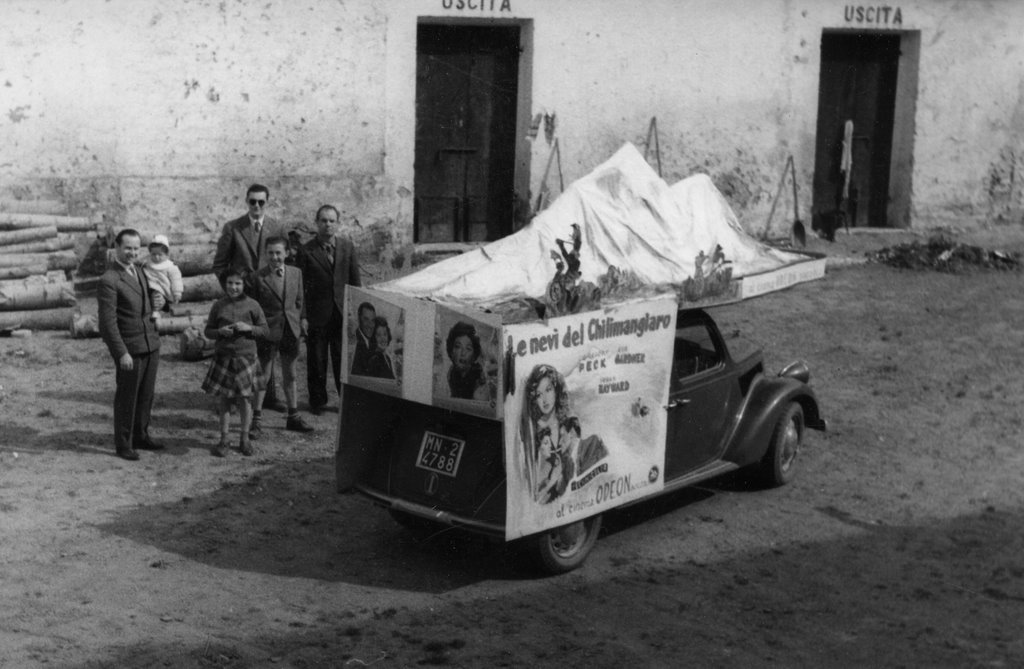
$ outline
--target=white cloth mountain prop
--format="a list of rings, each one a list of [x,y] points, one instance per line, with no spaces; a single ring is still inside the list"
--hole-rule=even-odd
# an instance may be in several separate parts
[[[705,280],[726,267],[725,283],[808,260],[806,255],[784,252],[761,243],[745,233],[723,196],[705,174],[691,176],[670,187],[652,169],[634,145],[627,143],[608,160],[574,183],[526,227],[516,233],[468,253],[442,261],[413,274],[373,286],[377,289],[484,309],[516,299],[530,298],[550,303],[552,278],[564,277],[567,264],[571,279],[606,289],[609,276],[625,275],[632,287],[675,289],[698,282],[698,298]],[[578,258],[570,258],[575,224],[579,226]]]

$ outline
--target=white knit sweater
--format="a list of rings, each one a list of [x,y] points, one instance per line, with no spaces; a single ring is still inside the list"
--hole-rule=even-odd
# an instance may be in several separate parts
[[[175,304],[180,301],[183,291],[183,284],[181,271],[169,258],[159,263],[152,263],[148,258],[141,266],[149,282],[150,289],[160,292],[169,303]]]

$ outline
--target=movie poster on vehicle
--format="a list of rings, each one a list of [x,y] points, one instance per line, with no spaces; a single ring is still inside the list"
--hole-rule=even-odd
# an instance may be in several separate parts
[[[501,371],[500,320],[496,318],[491,322],[439,305],[436,310],[436,323],[434,335],[433,374],[433,404],[466,413],[488,417],[498,417],[498,391]]]
[[[509,324],[502,333],[513,360],[514,392],[505,396],[504,431],[507,483],[506,539],[511,539],[574,522],[663,489],[668,394],[677,304],[671,296],[551,319],[545,323]]]
[[[367,291],[349,285],[346,292],[346,311],[343,332],[344,341],[342,365],[345,376],[345,382],[372,390],[400,396],[402,392],[405,330],[405,310],[397,304],[382,297],[380,293]]]

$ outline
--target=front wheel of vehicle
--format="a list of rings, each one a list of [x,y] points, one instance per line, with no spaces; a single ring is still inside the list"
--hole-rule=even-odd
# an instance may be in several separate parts
[[[592,517],[524,539],[523,549],[535,566],[548,574],[560,574],[574,570],[583,564],[591,551],[597,539],[602,523],[600,514]]]
[[[791,402],[779,419],[775,426],[767,452],[761,462],[760,469],[761,478],[764,484],[770,487],[777,487],[789,483],[795,475],[797,457],[802,445],[805,427],[802,407],[797,402]]]

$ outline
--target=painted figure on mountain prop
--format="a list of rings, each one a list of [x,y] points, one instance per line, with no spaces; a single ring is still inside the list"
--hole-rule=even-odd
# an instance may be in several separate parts
[[[727,260],[721,245],[716,244],[711,253],[707,254],[702,250],[695,258],[694,276],[683,282],[680,291],[680,296],[683,301],[694,302],[704,299],[724,295],[731,290],[735,290],[735,285],[732,279],[732,261]]]
[[[581,264],[579,252],[582,246],[582,239],[580,225],[573,223],[570,242],[557,237],[556,242],[560,251],[551,250],[551,257],[555,262],[556,272],[548,286],[545,302],[549,316],[577,313],[595,308],[600,304],[601,292],[598,286],[586,281],[581,281]]]

